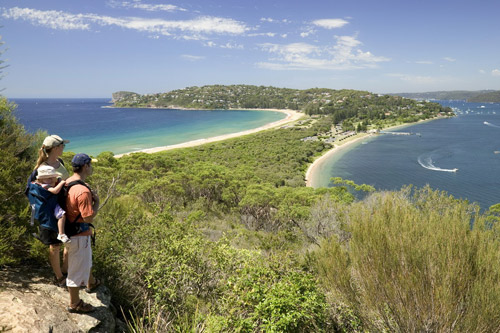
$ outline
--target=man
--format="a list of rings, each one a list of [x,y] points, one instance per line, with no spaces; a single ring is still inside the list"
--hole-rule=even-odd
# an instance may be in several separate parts
[[[92,261],[91,236],[91,231],[88,223],[92,223],[97,213],[99,205],[99,197],[86,185],[85,181],[93,172],[91,159],[88,155],[80,153],[75,155],[72,160],[72,165],[74,174],[65,181],[67,185],[78,180],[82,183],[70,186],[66,200],[66,210],[67,218],[66,223],[80,223],[80,229],[79,233],[71,237],[71,242],[67,243],[68,253],[68,275],[66,281],[70,296],[70,304],[68,308],[68,312],[85,313],[94,311],[94,307],[80,299],[79,290],[81,286],[87,286],[88,293],[93,290],[100,284],[99,280],[94,278],[91,273]]]

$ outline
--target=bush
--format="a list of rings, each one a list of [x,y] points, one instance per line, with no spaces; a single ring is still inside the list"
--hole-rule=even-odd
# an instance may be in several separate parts
[[[500,243],[494,226],[485,227],[485,217],[480,215],[478,207],[426,187],[411,194],[409,187],[397,193],[376,193],[365,201],[351,206],[347,221],[350,240],[340,243],[336,235],[324,241],[321,248],[317,253],[317,262],[321,278],[326,288],[345,301],[359,313],[365,324],[378,331],[384,330],[393,332],[430,331],[489,332],[497,330],[500,325],[500,290],[499,277]]]
[[[291,269],[286,267],[275,258],[268,258],[267,263],[261,260],[248,261],[228,279],[227,286],[219,306],[217,320],[211,319],[207,321],[217,323],[220,331],[229,332],[251,331],[262,332],[321,332],[324,326],[326,303],[324,297],[318,288],[315,279],[309,274]]]
[[[31,236],[26,232],[29,219],[27,208],[28,202],[24,194],[24,190],[27,178],[31,172],[35,163],[36,151],[39,142],[41,143],[41,133],[34,135],[27,134],[24,128],[13,115],[16,106],[11,104],[4,98],[0,96],[0,204],[0,265],[16,263],[28,255],[29,248],[26,243]]]

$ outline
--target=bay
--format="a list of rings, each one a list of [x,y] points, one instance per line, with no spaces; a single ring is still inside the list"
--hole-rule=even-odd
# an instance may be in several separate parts
[[[434,120],[395,130],[401,132],[421,133],[419,135],[379,135],[357,142],[347,149],[333,156],[325,162],[319,174],[313,175],[313,186],[318,187],[332,186],[329,178],[336,177],[352,180],[356,183],[373,185],[377,190],[398,190],[403,186],[411,184],[420,188],[428,184],[434,189],[443,190],[457,198],[466,199],[472,202],[477,202],[483,210],[500,201],[500,104],[478,103],[468,103],[461,101],[439,101],[441,105],[453,107],[458,116],[451,118]]]
[[[40,129],[46,131],[50,134],[56,134],[71,141],[65,150],[76,152],[85,152],[94,156],[104,151],[112,151],[115,155],[144,149],[177,144],[257,128],[266,124],[283,119],[287,116],[281,112],[249,110],[185,110],[163,109],[127,108],[110,108],[110,99],[15,99],[14,102],[18,105],[15,115],[30,133]]]

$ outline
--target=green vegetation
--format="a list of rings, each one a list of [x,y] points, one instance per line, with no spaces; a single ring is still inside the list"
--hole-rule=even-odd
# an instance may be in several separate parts
[[[36,160],[36,141],[37,136],[26,133],[23,126],[19,124],[13,114],[15,107],[13,104],[8,103],[7,99],[0,97],[0,157],[0,198],[0,266],[7,264],[17,263],[23,258],[18,254],[23,252],[25,247],[24,243],[28,241],[29,237],[27,231],[28,226],[26,222],[29,218],[27,214],[27,201],[23,194],[25,182],[33,167]]]
[[[397,96],[382,96],[364,91],[348,90],[337,90],[318,88],[303,90],[260,86],[238,85],[225,86],[221,85],[212,86],[192,87],[163,93],[142,95],[122,92],[113,94],[113,99],[117,107],[191,108],[200,109],[262,109],[269,108],[298,110],[310,115],[321,114],[331,114],[335,124],[350,119],[359,122],[363,121],[365,126],[373,123],[380,126],[386,120],[405,122],[413,122],[422,119],[428,119],[440,115],[453,115],[451,108],[445,108],[438,104],[426,102],[419,102]]]
[[[303,125],[268,131],[196,147],[153,154],[137,153],[116,159],[110,151],[98,155],[90,182],[103,199],[110,192],[110,198],[96,219],[97,239],[94,251],[94,268],[97,276],[104,277],[116,303],[122,307],[131,331],[150,332],[319,332],[494,331],[499,327],[500,285],[500,242],[497,224],[500,210],[497,204],[482,215],[475,206],[428,188],[369,194],[362,202],[356,202],[351,190],[373,192],[373,187],[333,178],[334,187],[317,189],[304,187],[304,174],[308,164],[330,146],[320,141],[302,140],[331,130],[337,108],[329,115],[308,119]],[[1,181],[0,266],[36,259],[47,266],[46,249],[33,240],[28,231],[27,201],[23,194],[24,180],[31,170],[42,137],[27,134],[12,115],[13,107],[4,100],[0,105]],[[363,105],[364,99],[344,99],[347,108],[390,107],[393,113],[402,112],[402,99],[382,96],[377,103]],[[367,115],[350,112],[343,125],[368,127]],[[73,153],[69,152],[62,157],[69,163]],[[383,125],[396,120],[383,118]],[[434,105],[421,103],[435,111]],[[114,178],[116,186],[110,189]]]
[[[472,97],[468,99],[468,102],[473,102],[492,103],[500,103],[500,91],[493,91],[489,92],[483,93],[482,94]]]
[[[500,300],[499,269],[500,245],[498,237],[498,226],[487,223],[487,218],[478,213],[479,208],[428,188],[412,192],[409,187],[396,193],[377,193],[363,202],[352,205],[346,214],[349,222],[346,227],[347,237],[341,237],[337,235],[324,239],[320,250],[315,252],[320,279],[327,290],[353,308],[367,327],[374,331],[402,332],[419,331],[493,332],[498,330],[500,319],[498,308]]]
[[[492,92],[492,90],[468,91],[464,91],[460,90],[458,91],[439,91],[431,92],[411,93],[407,93],[389,94],[392,95],[397,95],[402,97],[415,99],[420,100],[466,100],[470,101],[477,96],[487,93]]]

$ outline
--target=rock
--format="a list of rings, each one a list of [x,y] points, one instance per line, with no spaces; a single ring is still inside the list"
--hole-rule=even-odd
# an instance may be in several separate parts
[[[134,92],[122,91],[118,91],[120,92],[116,92],[112,93],[112,100],[110,100],[114,103],[121,100],[122,99],[134,97],[139,97],[140,95]]]
[[[109,289],[102,285],[98,287],[95,293],[88,294],[82,289],[79,296],[86,302],[91,304],[97,309],[93,313],[85,314],[75,314],[67,312],[67,306],[69,302],[69,295],[67,290],[56,286],[53,282],[51,272],[44,268],[22,267],[0,269],[0,332],[6,331],[13,332],[115,332],[116,320],[112,310],[116,311],[111,303],[111,295]]]

